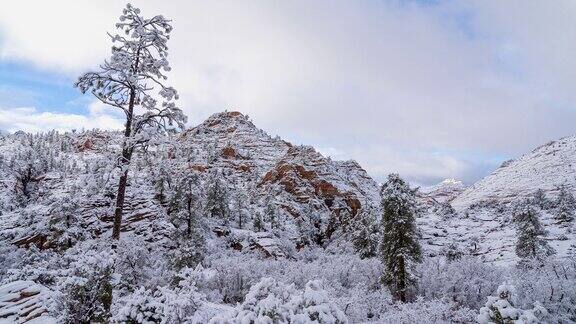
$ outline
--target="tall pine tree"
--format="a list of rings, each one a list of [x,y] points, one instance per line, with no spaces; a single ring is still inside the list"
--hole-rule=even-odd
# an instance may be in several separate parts
[[[419,244],[415,219],[418,210],[416,206],[415,190],[411,189],[407,183],[397,174],[390,174],[381,189],[381,203],[383,212],[382,219],[382,239],[380,245],[381,259],[385,267],[382,280],[387,285],[394,296],[404,303],[407,298],[407,290],[409,286],[415,283],[414,268],[415,264],[421,261],[421,248]]]
[[[109,34],[113,44],[111,57],[103,62],[98,70],[83,74],[75,84],[83,93],[90,92],[103,103],[121,110],[126,116],[121,155],[118,160],[120,172],[116,201],[112,239],[119,240],[129,168],[134,151],[137,147],[150,142],[153,138],[184,127],[187,118],[174,102],[178,97],[176,90],[163,82],[167,79],[166,72],[170,70],[167,45],[172,29],[171,22],[160,14],[147,19],[140,14],[140,9],[128,4],[115,27],[121,32],[115,35]],[[157,95],[151,92],[157,90]]]
[[[545,238],[547,234],[539,219],[539,214],[538,210],[534,208],[532,202],[527,200],[518,204],[515,209],[514,218],[517,234],[516,253],[522,260],[521,264],[536,260],[541,260],[555,252],[548,244]]]

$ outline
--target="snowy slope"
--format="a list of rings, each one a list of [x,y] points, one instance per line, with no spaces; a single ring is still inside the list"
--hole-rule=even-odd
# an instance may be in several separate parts
[[[476,203],[490,201],[506,203],[531,195],[538,189],[542,189],[551,197],[555,196],[558,186],[565,185],[574,190],[576,186],[576,136],[571,136],[547,143],[516,159],[505,162],[491,174],[468,188],[456,198],[452,202],[453,207],[458,210],[462,210]]]

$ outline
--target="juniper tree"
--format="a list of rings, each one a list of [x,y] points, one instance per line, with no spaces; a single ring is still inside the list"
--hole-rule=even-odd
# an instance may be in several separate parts
[[[165,73],[170,70],[167,44],[172,30],[171,21],[160,15],[149,18],[145,18],[140,14],[140,10],[128,4],[115,27],[122,33],[109,36],[113,44],[111,57],[103,63],[97,71],[84,73],[75,84],[83,93],[90,92],[100,101],[123,111],[125,118],[124,139],[122,143],[122,151],[118,161],[120,172],[116,201],[112,239],[119,240],[128,174],[128,168],[135,149],[158,135],[173,131],[184,127],[186,117],[174,102],[178,97],[176,90],[164,84],[167,77]]]
[[[527,200],[520,203],[515,207],[514,216],[514,220],[516,227],[517,234],[516,253],[524,262],[532,260],[540,260],[554,253],[554,251],[548,244],[545,238],[547,232],[539,221],[539,212],[535,209],[530,201]]]
[[[381,203],[383,212],[381,224],[382,228],[382,237],[380,245],[380,256],[385,268],[382,280],[389,288],[394,296],[402,302],[406,301],[408,287],[415,283],[415,277],[413,272],[415,264],[421,262],[421,248],[418,241],[415,219],[418,210],[416,206],[415,190],[411,189],[407,183],[397,174],[390,174],[381,189]]]
[[[365,206],[353,220],[352,229],[352,240],[354,248],[359,254],[361,258],[367,258],[376,256],[378,246],[379,232],[377,218],[377,213],[371,208]]]
[[[33,144],[35,143],[30,137],[30,142],[16,152],[9,164],[9,168],[13,174],[15,182],[14,183],[14,192],[16,196],[16,200],[22,205],[27,204],[33,197],[39,182],[44,174],[49,170],[49,164],[46,158],[47,151],[40,147]]]
[[[555,217],[558,222],[563,223],[571,222],[574,218],[574,210],[576,207],[576,200],[573,195],[564,184],[559,188],[559,192],[555,204]]]

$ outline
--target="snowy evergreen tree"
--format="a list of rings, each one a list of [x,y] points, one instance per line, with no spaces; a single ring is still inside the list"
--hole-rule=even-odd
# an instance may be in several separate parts
[[[175,228],[172,234],[176,247],[170,252],[170,259],[173,266],[178,270],[184,267],[193,267],[203,260],[205,249],[205,240],[202,233],[200,220],[201,214],[198,212],[202,207],[201,201],[202,197],[200,190],[200,180],[197,174],[189,173],[182,176],[175,186],[175,191],[170,200],[170,204],[169,211],[170,219]]]
[[[449,243],[440,251],[440,254],[444,256],[446,260],[450,262],[460,260],[464,254],[459,245],[458,242],[454,241]]]
[[[523,260],[540,260],[554,253],[553,249],[548,244],[545,238],[547,234],[539,219],[539,212],[532,206],[532,202],[527,200],[518,204],[515,209],[514,218],[517,233],[516,254]]]
[[[576,207],[576,200],[570,190],[564,185],[559,188],[559,192],[557,198],[555,202],[555,217],[558,222],[563,223],[568,223],[573,221],[574,217],[574,211]]]
[[[378,241],[380,237],[376,211],[368,207],[364,207],[353,220],[352,229],[352,241],[355,249],[359,254],[361,258],[369,258],[377,255]]]
[[[114,256],[112,251],[87,251],[87,253],[75,255],[76,259],[68,266],[69,270],[65,280],[59,288],[61,293],[57,300],[56,306],[59,310],[61,316],[60,321],[66,323],[83,323],[106,322],[110,315],[110,309],[112,302],[112,280],[114,264]]]
[[[264,229],[265,228],[263,219],[261,213],[258,211],[257,210],[253,219],[253,224],[252,226],[254,231],[259,232],[263,231]]]
[[[230,213],[228,191],[224,184],[222,180],[222,175],[217,172],[213,172],[210,177],[208,184],[206,202],[206,206],[205,206],[207,213],[210,217],[217,218],[223,220],[224,224],[228,224]]]
[[[546,196],[544,190],[540,189],[539,189],[534,192],[533,199],[533,204],[543,210],[547,210],[550,206],[550,201]]]
[[[77,196],[78,192],[77,188],[72,188],[71,192],[54,200],[50,207],[50,215],[49,228],[54,239],[54,244],[60,249],[71,248],[77,241],[84,239],[86,235],[85,230],[86,224],[79,214],[79,200]]]
[[[178,228],[184,227],[184,231],[187,235],[191,236],[198,225],[198,219],[200,216],[198,212],[202,208],[201,200],[202,196],[199,176],[193,173],[184,174],[176,183],[174,191],[169,200],[169,208],[168,212],[172,223]]]
[[[170,70],[167,58],[168,54],[167,42],[172,28],[169,20],[160,15],[145,19],[140,13],[139,9],[128,4],[116,25],[122,34],[110,35],[113,43],[111,58],[103,62],[98,71],[85,73],[75,84],[83,93],[90,92],[103,103],[120,109],[126,117],[121,156],[118,160],[120,171],[112,238],[119,240],[130,161],[137,146],[148,142],[158,135],[184,127],[186,117],[174,103],[178,96],[175,89],[164,85],[165,73]],[[152,90],[157,90],[162,103],[152,95]]]
[[[271,194],[267,194],[265,198],[264,204],[265,208],[265,215],[266,221],[270,224],[270,228],[274,230],[279,228],[279,214],[277,210],[276,204],[274,203],[273,198]]]
[[[380,255],[384,268],[383,282],[387,285],[394,296],[404,303],[407,299],[407,291],[409,286],[415,282],[414,270],[415,264],[421,261],[421,248],[418,241],[418,234],[415,221],[417,211],[415,193],[403,179],[396,174],[390,174],[381,189],[381,202],[383,211],[382,222],[382,239],[380,245]]]
[[[239,186],[235,186],[234,191],[234,212],[237,223],[238,228],[242,229],[247,221],[248,215],[247,210],[248,198],[248,194],[244,188]]]

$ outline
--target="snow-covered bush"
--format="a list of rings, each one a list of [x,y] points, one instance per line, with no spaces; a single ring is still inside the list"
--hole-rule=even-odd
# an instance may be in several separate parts
[[[113,284],[114,254],[110,251],[89,251],[84,255],[78,255],[78,258],[70,264],[70,273],[58,287],[60,292],[56,302],[56,308],[61,321],[67,323],[78,323],[94,321],[105,321],[110,315],[110,308],[112,301]]]
[[[123,323],[184,323],[191,318],[204,301],[203,295],[197,292],[196,287],[188,285],[184,287],[177,287],[173,289],[168,287],[162,287],[155,289],[147,289],[142,287],[130,294],[121,298],[119,302],[123,304],[112,318],[112,322]]]
[[[489,296],[497,287],[499,282],[502,282],[504,274],[503,270],[495,266],[485,263],[474,257],[468,256],[451,262],[445,262],[439,258],[435,258],[425,259],[423,263],[419,266],[418,271],[420,273],[418,289],[418,294],[427,300],[444,299],[454,302],[458,305],[467,307],[473,309],[477,309],[483,305],[487,296]]]
[[[311,281],[307,283],[303,292],[297,290],[294,285],[286,285],[271,278],[264,278],[251,288],[244,301],[238,308],[235,314],[226,315],[212,319],[210,323],[214,324],[235,323],[337,323],[348,323],[346,316],[329,298],[327,294],[322,288],[319,281]]]
[[[513,301],[514,287],[507,284],[503,284],[498,287],[496,292],[497,296],[489,296],[485,306],[480,309],[477,321],[481,324],[488,324],[492,323],[501,324],[509,323],[528,324],[545,323],[548,316],[548,313],[546,309],[538,303],[534,303],[534,308],[529,310],[524,310],[514,307]]]
[[[147,286],[151,278],[154,274],[152,270],[155,263],[148,250],[149,248],[145,242],[137,237],[131,237],[130,239],[122,240],[122,242],[117,249],[117,256],[115,266],[116,273],[120,275],[121,279],[119,282],[119,286],[129,291],[141,286]]]
[[[522,308],[529,308],[536,303],[539,303],[548,310],[552,322],[565,322],[576,321],[576,262],[568,260],[563,261],[548,259],[543,267],[538,267],[534,266],[529,269],[516,269],[512,272],[510,281],[516,288],[515,300],[518,306]]]
[[[435,300],[425,301],[420,297],[416,301],[409,303],[396,303],[380,316],[378,323],[472,323],[477,313],[470,309],[463,307],[459,307],[454,303],[447,301]]]

